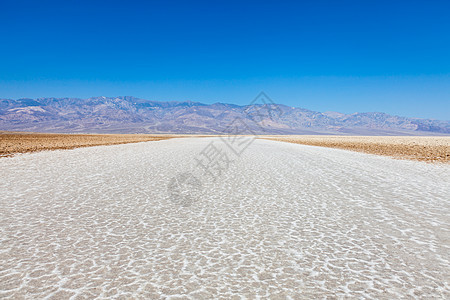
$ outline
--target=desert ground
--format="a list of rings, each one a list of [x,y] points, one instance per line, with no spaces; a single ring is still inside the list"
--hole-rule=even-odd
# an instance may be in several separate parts
[[[10,156],[19,153],[38,152],[36,151],[63,149],[72,149],[82,147],[105,145],[109,145],[150,141],[156,141],[174,137],[169,135],[128,134],[65,134],[43,133],[13,132],[0,131],[0,157]]]
[[[450,163],[450,136],[353,136],[297,135],[266,136],[262,135],[260,138],[292,143],[349,150],[372,154],[388,156],[398,159],[405,159],[431,162]],[[0,158],[20,153],[36,152],[46,150],[69,149],[94,146],[132,143],[150,141],[156,141],[179,137],[209,137],[200,135],[163,134],[159,135],[139,134],[55,134],[0,131]]]
[[[398,159],[406,159],[430,162],[435,162],[450,163],[450,136],[330,136],[319,136],[321,135],[311,136],[306,135],[292,136],[265,136],[264,138],[280,141],[307,145],[336,148],[373,154],[388,156]]]
[[[0,159],[0,299],[88,299],[92,298],[147,299],[225,299],[256,298],[279,299],[349,298],[396,299],[402,298],[450,299],[450,165],[398,159],[343,150],[260,139],[227,140],[219,137],[206,138],[181,138],[139,143],[28,153]]]

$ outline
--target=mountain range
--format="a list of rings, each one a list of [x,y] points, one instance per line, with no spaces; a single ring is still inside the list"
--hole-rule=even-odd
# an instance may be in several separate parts
[[[258,103],[243,106],[222,103],[208,104],[188,101],[182,102],[167,102],[151,101],[134,97],[126,96],[124,97],[94,97],[86,99],[72,98],[0,99],[0,130],[71,133],[174,133],[217,134],[230,133],[232,128],[236,128],[237,120],[245,130],[234,133],[277,134],[342,134],[365,135],[443,135],[450,134],[450,121],[445,121],[400,117],[378,112],[344,114],[336,112],[319,112],[273,103]]]

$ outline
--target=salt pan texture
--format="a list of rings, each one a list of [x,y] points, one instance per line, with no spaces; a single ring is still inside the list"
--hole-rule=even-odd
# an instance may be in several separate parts
[[[166,188],[176,174],[195,171],[194,159],[210,141],[221,143],[218,138],[194,138],[28,154],[0,160],[0,298],[111,298],[218,298],[229,299],[236,295],[251,298],[287,298],[360,297],[392,299],[406,296],[417,298],[450,298],[450,166],[403,161],[353,152],[257,139],[216,181],[201,176],[202,188],[190,206],[177,205]]]

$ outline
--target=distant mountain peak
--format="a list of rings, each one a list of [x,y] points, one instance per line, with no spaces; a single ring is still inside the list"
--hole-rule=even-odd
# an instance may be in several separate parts
[[[164,102],[148,100],[131,96],[120,96],[116,97],[98,96],[85,99],[73,98],[40,98],[34,99],[24,98],[15,100],[7,99],[0,99],[0,130],[38,131],[45,132],[81,132],[104,133],[190,133],[209,134],[225,133],[230,124],[237,118],[247,124],[252,133],[265,134],[350,134],[375,135],[450,134],[450,122],[393,116],[382,112],[356,112],[351,114],[329,111],[321,113],[302,108],[291,107],[284,105],[267,104],[271,107],[275,107],[280,111],[263,122],[271,126],[259,126],[249,114],[249,107],[219,102],[210,105],[189,100]],[[263,107],[260,103],[254,107]]]

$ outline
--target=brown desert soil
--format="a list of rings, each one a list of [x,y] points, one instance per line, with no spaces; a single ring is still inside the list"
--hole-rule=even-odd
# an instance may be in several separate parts
[[[312,136],[304,135],[300,136],[292,135],[290,136],[266,136],[261,138],[279,141],[308,145],[343,149],[373,154],[388,156],[399,159],[405,159],[432,162],[450,163],[450,137],[422,136]],[[118,134],[64,134],[42,133],[14,132],[0,131],[0,157],[5,157],[20,153],[34,152],[46,150],[71,149],[82,147],[156,141],[172,138],[185,135]],[[200,135],[195,137],[204,137]]]
[[[86,147],[104,145],[111,145],[152,141],[157,141],[176,137],[169,135],[130,134],[61,134],[39,133],[13,132],[0,132],[0,157],[5,157],[20,153],[34,152],[46,150],[71,149],[82,147]]]
[[[308,145],[335,148],[355,151],[373,154],[388,156],[398,159],[405,159],[430,162],[450,163],[450,137],[444,136],[348,136],[266,136],[265,139]]]

